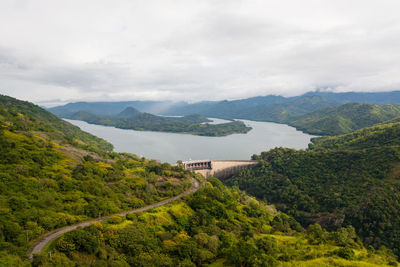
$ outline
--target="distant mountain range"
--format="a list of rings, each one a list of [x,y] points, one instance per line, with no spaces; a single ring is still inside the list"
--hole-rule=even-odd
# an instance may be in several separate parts
[[[194,114],[198,114],[208,117],[228,119],[243,119],[274,122],[288,124],[308,133],[323,135],[334,135],[347,133],[364,127],[394,119],[400,115],[398,106],[377,106],[385,104],[400,104],[400,90],[392,92],[362,93],[351,92],[347,93],[315,92],[310,92],[299,96],[289,97],[270,95],[230,101],[206,101],[194,103],[163,101],[136,101],[114,102],[79,102],[51,108],[48,109],[58,116],[67,118],[78,112],[86,112],[100,116],[116,116],[122,112],[137,112],[132,110],[125,111],[128,107],[155,114],[184,116]],[[364,103],[364,105],[345,105],[350,103]]]
[[[128,107],[133,107],[143,112],[165,115],[184,115],[197,113],[208,116],[231,117],[243,113],[247,110],[254,110],[261,109],[266,106],[273,106],[291,102],[299,104],[304,104],[309,101],[312,102],[320,99],[326,102],[323,106],[336,106],[351,102],[355,102],[377,104],[400,104],[400,91],[395,91],[391,92],[360,93],[356,92],[339,93],[323,92],[310,92],[299,96],[291,97],[286,97],[273,95],[261,96],[244,99],[229,101],[204,101],[191,104],[186,102],[160,101],[133,101],[111,102],[79,102],[69,103],[65,105],[49,108],[52,113],[61,116],[66,114],[84,110],[91,113],[101,115],[116,115]],[[321,108],[317,105],[311,109]]]

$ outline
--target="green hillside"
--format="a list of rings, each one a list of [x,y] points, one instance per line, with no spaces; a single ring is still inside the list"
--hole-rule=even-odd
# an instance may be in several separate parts
[[[394,122],[379,124],[369,127],[358,130],[348,134],[331,137],[326,137],[314,138],[309,146],[310,149],[315,150],[333,149],[348,150],[352,150],[371,149],[375,147],[395,147],[400,145],[400,123]]]
[[[276,205],[277,208],[295,217],[304,226],[317,222],[330,229],[349,225],[353,225],[366,246],[371,245],[377,248],[384,246],[391,248],[399,255],[400,239],[400,123],[390,123],[363,129],[350,134],[334,137],[315,138],[309,150],[300,150],[277,148],[253,157],[260,160],[261,165],[253,168],[247,169],[225,182],[230,185],[235,185],[253,195]]]
[[[130,154],[118,154],[111,151],[112,145],[101,139],[84,132],[35,105],[8,97],[0,96],[0,103],[0,258],[25,257],[30,246],[45,232],[81,221],[143,206],[178,194],[191,186],[191,174],[177,167],[145,160]],[[4,263],[0,260],[0,267]]]
[[[182,201],[169,204],[147,212],[112,217],[101,224],[97,223],[66,233],[51,244],[31,262],[24,261],[31,246],[46,232],[89,219],[139,207],[176,195],[191,186],[190,179],[195,175],[178,167],[138,158],[131,154],[120,154],[109,151],[112,147],[107,142],[86,133],[32,104],[1,96],[0,160],[0,266],[192,266],[197,265],[208,266],[273,266],[310,265],[375,266],[396,263],[396,257],[383,248],[377,251],[366,249],[360,242],[352,227],[345,227],[329,233],[315,225],[305,230],[291,217],[277,211],[272,207],[249,197],[243,192],[236,189],[230,189],[214,178],[204,181],[201,189]]]
[[[335,135],[349,133],[353,131],[379,123],[385,122],[400,116],[400,105],[379,105],[363,103],[349,103],[344,105],[315,111],[302,116],[298,118],[291,119],[289,124],[308,133],[322,135]]]
[[[227,188],[217,178],[209,178],[198,192],[181,202],[168,205],[143,213],[112,218],[102,224],[96,224],[67,233],[48,247],[46,252],[35,257],[32,264],[43,265],[58,263],[67,266],[73,266],[77,263],[81,266],[281,266],[374,266],[397,265],[395,258],[389,251],[383,249],[376,251],[364,249],[352,227],[342,228],[335,232],[326,232],[316,224],[305,230],[292,218],[263,203],[249,197],[241,191]],[[47,256],[51,250],[52,257]]]
[[[80,130],[79,128],[61,120],[56,116],[39,107],[28,102],[22,101],[6,96],[0,95],[0,121],[2,129],[6,129],[10,131],[20,131],[43,132],[55,139],[64,144],[68,144],[92,151],[110,151],[114,148],[111,144],[102,139]]]

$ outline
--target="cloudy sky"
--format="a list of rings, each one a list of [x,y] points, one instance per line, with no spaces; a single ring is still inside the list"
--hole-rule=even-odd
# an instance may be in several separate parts
[[[297,95],[307,91],[318,89],[338,91],[381,91],[400,90],[400,0],[394,0],[247,0],[144,0],[0,0],[0,93],[46,105],[72,101],[168,99],[194,101],[205,100],[234,99],[266,94]]]

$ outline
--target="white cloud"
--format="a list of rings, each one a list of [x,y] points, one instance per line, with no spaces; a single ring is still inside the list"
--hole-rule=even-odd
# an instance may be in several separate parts
[[[400,18],[398,14],[400,4],[399,0],[343,0],[327,1],[313,0],[253,1],[227,0],[214,1],[176,0],[120,1],[102,0],[81,1],[23,0],[1,0],[0,8],[0,93],[8,94],[19,98],[44,103],[74,100],[172,99],[179,100],[230,99],[269,94],[295,95],[318,88],[329,88],[336,91],[380,91],[400,89]]]

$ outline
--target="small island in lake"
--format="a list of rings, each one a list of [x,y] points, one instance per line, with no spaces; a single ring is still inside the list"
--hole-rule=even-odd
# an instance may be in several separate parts
[[[252,128],[247,126],[241,121],[234,121],[218,124],[208,124],[212,121],[200,114],[194,114],[181,117],[167,117],[154,115],[149,113],[141,112],[132,107],[127,107],[126,109],[114,116],[108,116],[93,114],[86,111],[80,111],[68,114],[63,114],[63,117],[68,119],[81,120],[93,124],[112,126],[123,129],[129,129],[141,131],[157,131],[164,132],[183,133],[204,136],[225,136],[237,133],[248,133]]]

